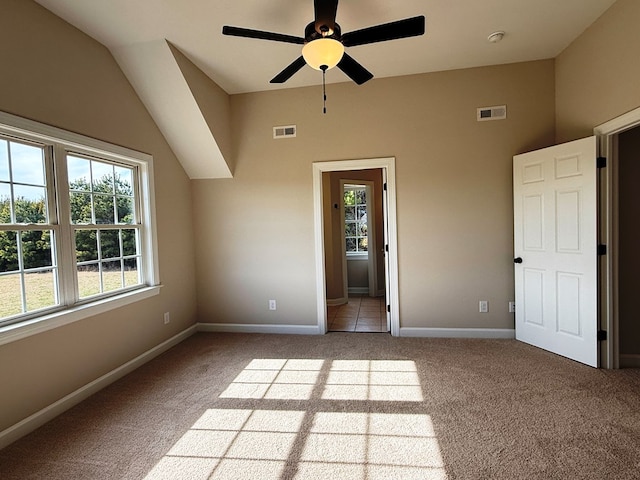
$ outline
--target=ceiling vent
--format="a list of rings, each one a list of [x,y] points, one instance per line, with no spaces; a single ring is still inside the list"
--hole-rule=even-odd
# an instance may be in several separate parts
[[[477,121],[501,120],[506,119],[507,115],[507,108],[505,104],[501,106],[483,107],[477,109]]]
[[[273,127],[273,138],[276,139],[287,138],[291,138],[296,137],[296,125],[291,125],[289,126],[281,126]]]

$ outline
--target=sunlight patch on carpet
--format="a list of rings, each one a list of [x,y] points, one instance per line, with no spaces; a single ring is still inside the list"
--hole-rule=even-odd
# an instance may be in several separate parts
[[[271,479],[290,478],[284,473],[287,466],[297,479],[326,478],[348,478],[354,480],[363,480],[397,478],[405,480],[418,479],[446,480],[447,476],[430,416],[422,414],[407,414],[347,412],[321,412],[310,414],[311,424],[301,436],[303,425],[307,412],[283,410],[210,409],[203,414],[147,476],[147,480],[183,478],[196,479],[226,479],[249,478]]]
[[[236,377],[220,395],[220,399],[253,400],[252,405],[267,405],[272,408],[212,408],[206,411],[174,445],[148,475],[147,480],[178,478],[203,479],[285,479],[347,478],[351,480],[400,479],[447,480],[447,475],[430,415],[407,413],[387,413],[400,405],[424,401],[415,362],[400,360],[358,360],[278,359],[253,359]],[[375,403],[383,412],[366,411]],[[290,401],[297,402],[292,410]]]
[[[317,382],[319,374],[324,364],[324,360],[316,359],[253,359],[220,396],[220,398],[295,400],[307,400],[311,398],[312,391]]]

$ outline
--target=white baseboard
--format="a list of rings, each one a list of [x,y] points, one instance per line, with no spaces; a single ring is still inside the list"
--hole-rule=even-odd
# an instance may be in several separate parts
[[[636,354],[619,354],[619,364],[621,368],[640,368],[640,355]]]
[[[400,328],[400,337],[421,337],[444,338],[469,338],[492,339],[511,339],[515,338],[515,329],[491,329],[469,328],[409,328]]]
[[[367,287],[348,287],[348,292],[349,294],[368,295],[369,293],[369,288]]]
[[[337,306],[345,304],[349,303],[348,302],[348,297],[338,297],[340,298],[327,299],[326,302],[328,306]]]
[[[197,332],[197,327],[194,325],[126,363],[67,395],[61,399],[33,414],[14,425],[0,432],[0,450],[22,437],[30,433],[62,413],[86,399],[90,396],[126,375]]]
[[[197,332],[232,333],[256,333],[281,334],[319,335],[320,331],[317,325],[307,326],[296,325],[254,324],[206,323],[197,323]]]

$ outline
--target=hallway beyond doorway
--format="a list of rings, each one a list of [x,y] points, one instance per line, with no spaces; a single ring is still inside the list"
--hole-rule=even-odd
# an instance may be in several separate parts
[[[350,295],[348,303],[343,305],[327,307],[327,317],[328,331],[333,332],[337,331],[344,332],[376,332],[383,333],[387,332],[387,328],[384,297],[374,297]]]

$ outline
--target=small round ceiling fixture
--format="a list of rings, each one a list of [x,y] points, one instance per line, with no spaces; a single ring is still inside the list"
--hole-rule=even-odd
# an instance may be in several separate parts
[[[490,34],[487,38],[490,43],[496,43],[502,40],[506,32],[502,31],[497,31],[495,32]]]

